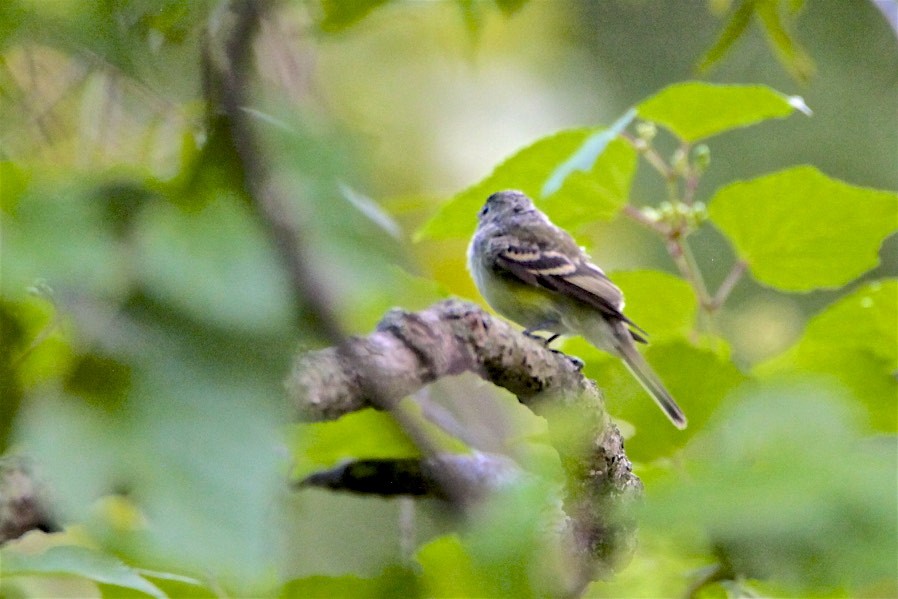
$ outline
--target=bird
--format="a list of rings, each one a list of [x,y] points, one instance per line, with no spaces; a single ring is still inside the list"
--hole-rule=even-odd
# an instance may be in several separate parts
[[[673,424],[681,430],[687,426],[686,416],[637,348],[636,343],[647,343],[647,333],[623,314],[624,295],[566,231],[553,224],[525,193],[517,190],[506,190],[490,194],[478,215],[478,224],[467,251],[468,268],[479,291],[493,309],[501,315],[522,325],[527,336],[534,336],[535,331],[549,332],[552,336],[544,340],[547,345],[561,335],[580,335],[597,348],[620,358]]]

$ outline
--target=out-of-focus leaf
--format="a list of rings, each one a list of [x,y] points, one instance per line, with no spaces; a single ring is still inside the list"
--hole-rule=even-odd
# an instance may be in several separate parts
[[[485,179],[453,197],[416,233],[416,239],[445,239],[470,237],[476,225],[476,216],[489,194],[506,189],[518,189],[531,196],[560,227],[574,227],[600,220],[610,220],[628,200],[630,184],[636,165],[636,153],[627,143],[620,139],[610,142],[589,173],[575,172],[568,176],[560,190],[545,201],[539,200],[543,184],[557,165],[568,159],[596,129],[575,129],[561,132],[541,139],[521,150],[503,162]]]
[[[186,577],[163,572],[151,571],[141,569],[140,574],[150,580],[169,597],[189,597],[193,599],[215,599],[219,596],[202,581],[190,577]],[[105,599],[110,595],[108,587],[100,585]]]
[[[895,580],[895,541],[898,537],[894,493],[898,480],[898,448],[895,436],[864,438],[849,399],[825,381],[792,379],[745,385],[726,402],[726,408],[717,415],[708,430],[687,449],[686,472],[674,472],[654,482],[653,500],[647,503],[641,526],[669,535],[708,539],[709,545],[730,564],[738,577],[769,578],[784,586],[788,596],[807,596],[841,587],[848,596],[857,596],[860,589]]]
[[[365,578],[349,575],[336,577],[326,576],[314,576],[292,580],[283,587],[279,595],[280,599],[328,599],[337,597],[368,598],[375,599],[389,597],[419,597],[418,583],[411,571],[399,568],[391,568],[374,578]]]
[[[828,177],[812,166],[800,166],[750,180],[733,183],[718,190],[709,207],[710,220],[729,237],[740,257],[748,263],[754,277],[761,283],[787,291],[808,291],[821,288],[835,288],[845,284],[878,264],[878,249],[886,236],[898,229],[898,193],[854,186]]]
[[[462,538],[464,547],[471,557],[483,586],[479,596],[492,597],[534,597],[557,596],[564,583],[561,579],[566,571],[563,560],[567,557],[557,545],[559,528],[564,518],[560,508],[560,487],[535,477],[525,479],[521,484],[496,492],[473,516],[468,529]],[[460,565],[463,576],[465,572],[463,561]]]
[[[99,333],[104,343],[132,366],[131,384],[126,399],[114,410],[100,410],[73,396],[44,391],[32,398],[17,427],[23,447],[40,466],[59,499],[58,506],[66,521],[94,522],[96,499],[123,489],[151,525],[133,533],[98,523],[91,525],[92,536],[135,563],[151,563],[158,568],[213,576],[218,583],[241,594],[257,594],[263,584],[269,584],[267,569],[272,567],[271,545],[275,518],[270,507],[276,491],[284,482],[278,467],[276,428],[272,399],[280,394],[278,374],[288,359],[270,347],[263,357],[253,357],[247,338],[214,337],[186,321],[166,323],[161,311],[140,322],[136,305]]]
[[[160,202],[148,205],[137,220],[137,257],[138,275],[150,295],[180,308],[197,320],[227,329],[276,333],[290,321],[290,296],[286,276],[265,234],[245,209],[225,196],[195,212],[187,212],[167,203]]]
[[[369,292],[349,297],[349,308],[343,320],[348,330],[365,332],[372,330],[390,309],[397,308],[413,311],[424,309],[435,302],[446,298],[450,294],[443,286],[431,279],[412,275],[400,267],[391,265],[384,273],[383,285],[372,286]]]
[[[294,425],[291,435],[292,452],[296,465],[293,475],[299,479],[316,468],[327,468],[349,459],[380,459],[420,457],[420,452],[389,413],[367,409],[347,414],[334,421]]]
[[[768,87],[760,85],[722,85],[691,81],[671,85],[637,105],[636,110],[640,118],[663,126],[686,142],[694,142],[726,131],[751,125],[768,119],[788,117],[797,109],[808,111],[801,98],[786,96]]]
[[[785,12],[787,17],[791,17],[800,12],[804,4],[803,0],[741,0],[719,36],[712,46],[701,59],[698,65],[699,71],[705,71],[721,60],[734,44],[745,34],[753,17],[757,16],[768,38],[768,42],[781,64],[789,71],[792,76],[801,81],[806,81],[814,74],[815,68],[812,59],[788,30],[781,13]],[[729,3],[724,7],[729,9]]]
[[[615,272],[610,274],[610,279],[623,290],[626,303],[625,314],[647,332],[652,343],[676,337],[683,338],[691,329],[694,324],[697,311],[697,303],[694,292],[686,281],[673,275],[658,271],[642,270],[644,271]]]
[[[33,555],[20,553],[7,549],[0,549],[0,561],[3,565],[3,576],[8,577],[35,574],[63,574],[83,577],[98,582],[128,588],[150,596],[162,599],[166,597],[165,593],[135,570],[113,556],[100,553],[80,546],[58,546],[49,548],[45,552]]]
[[[786,68],[793,77],[802,82],[806,82],[815,74],[815,66],[810,56],[787,29],[781,18],[778,0],[762,0],[753,2],[756,12],[763,27],[769,42],[782,65]],[[791,2],[793,12],[796,12],[795,2]]]
[[[339,32],[359,22],[373,10],[392,1],[390,0],[321,0],[320,5],[323,15],[319,25],[322,30],[329,33]]]
[[[30,172],[10,161],[0,161],[0,203],[0,210],[10,214],[14,214],[21,198],[27,190],[32,177]]]
[[[649,345],[645,353],[646,358],[686,414],[689,428],[681,432],[672,425],[620,360],[593,348],[580,338],[565,343],[565,352],[579,357],[587,363],[583,371],[603,390],[609,411],[613,416],[627,421],[635,427],[635,435],[627,444],[628,455],[636,461],[646,461],[669,456],[700,431],[727,394],[747,378],[729,360],[710,350],[696,348],[681,340]]]
[[[894,433],[898,428],[898,414],[895,409],[898,395],[898,296],[898,280],[891,279],[867,284],[839,300],[812,318],[799,342],[783,355],[758,366],[758,374],[767,375],[797,370],[835,377],[861,400],[869,411],[871,424],[874,429]]]
[[[291,432],[291,452],[295,461],[294,477],[300,478],[315,470],[329,468],[346,460],[365,459],[399,459],[420,457],[421,453],[415,444],[406,434],[391,414],[371,409],[366,409],[347,414],[334,421],[294,425]],[[420,420],[420,425],[427,433],[432,442],[438,443],[442,450],[464,452],[468,448],[428,421]],[[405,402],[397,409],[413,409],[409,402]],[[421,412],[415,408],[416,418]]]
[[[51,186],[47,181],[41,184],[33,183],[21,197],[12,214],[5,214],[0,225],[0,252],[3,256],[3,275],[0,279],[0,293],[11,299],[20,299],[26,296],[29,287],[37,280],[43,280],[52,288],[60,292],[75,291],[106,298],[114,298],[126,293],[130,282],[120,243],[104,221],[104,207],[87,184]]]
[[[537,597],[557,595],[562,584],[559,573],[565,571],[560,561],[562,554],[553,543],[555,526],[562,518],[558,505],[557,487],[529,478],[528,483],[504,490],[489,498],[488,503],[475,513],[469,528],[462,537],[451,535],[437,538],[421,548],[416,557],[423,570],[422,576],[428,597]]]
[[[596,581],[591,584],[583,596],[590,599],[643,599],[649,597],[665,597],[684,596],[697,571],[709,565],[709,557],[688,551],[683,545],[663,536],[658,531],[641,528],[639,532],[639,542],[632,561],[610,581]],[[651,502],[652,482],[645,480],[645,467],[637,466],[637,472],[646,484],[649,495],[648,500]],[[715,597],[702,594],[695,599],[711,599]],[[719,599],[732,599],[722,595]]]
[[[698,63],[698,71],[706,71],[723,58],[733,45],[745,32],[750,24],[753,13],[753,1],[743,1],[732,14],[718,37]]]
[[[401,230],[397,222],[371,198],[360,193],[345,183],[340,183],[339,188],[342,195],[350,205],[366,216],[372,222],[392,237],[398,240],[401,236]]]
[[[609,145],[613,141],[623,132],[636,116],[635,110],[631,109],[607,129],[595,133],[588,137],[576,152],[554,170],[543,186],[542,191],[542,196],[550,196],[560,189],[568,176],[575,171],[587,172],[591,171],[596,161]]]
[[[495,2],[498,7],[506,16],[510,16],[521,9],[529,0],[495,0]]]
[[[0,379],[3,383],[0,387],[0,430],[0,456],[6,450],[8,443],[8,437],[23,396],[22,387],[16,376],[14,364],[24,350],[25,342],[25,327],[16,314],[16,305],[7,303],[0,299],[0,338],[4,339],[0,347]]]
[[[477,571],[471,557],[456,534],[449,534],[432,540],[421,547],[415,555],[416,561],[421,565],[423,585],[429,597],[475,597],[484,594],[484,583]]]

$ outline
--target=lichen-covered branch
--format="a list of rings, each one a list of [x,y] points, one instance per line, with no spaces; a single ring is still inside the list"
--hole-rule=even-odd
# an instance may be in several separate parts
[[[369,395],[372,384],[365,376],[376,376],[377,402],[394,402],[443,377],[469,371],[515,394],[521,402],[548,419],[550,434],[570,478],[564,501],[573,553],[581,562],[584,581],[609,575],[628,561],[635,547],[635,516],[630,508],[641,495],[641,484],[624,452],[620,433],[605,414],[603,399],[594,382],[584,377],[576,360],[547,348],[538,340],[523,335],[502,320],[492,317],[474,304],[448,299],[420,312],[390,311],[371,336],[350,338],[343,346],[303,353],[296,358],[285,386],[297,420],[310,421],[328,420],[365,407],[380,407]],[[432,462],[384,464],[345,465],[305,480],[306,484],[363,492],[367,488],[379,494],[393,483],[388,478],[397,474],[412,495],[426,494],[428,474],[438,462]],[[453,465],[465,468],[463,459]]]

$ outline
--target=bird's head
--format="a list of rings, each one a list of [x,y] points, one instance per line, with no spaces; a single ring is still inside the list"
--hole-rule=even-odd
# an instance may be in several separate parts
[[[506,218],[512,215],[536,211],[533,201],[523,192],[516,190],[507,190],[494,193],[488,197],[483,207],[479,212],[478,217],[481,223]]]

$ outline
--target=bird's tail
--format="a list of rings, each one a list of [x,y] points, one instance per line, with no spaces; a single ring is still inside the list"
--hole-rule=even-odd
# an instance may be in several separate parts
[[[687,425],[687,420],[682,410],[663,385],[661,381],[637,349],[634,343],[628,339],[617,348],[620,356],[628,368],[665,414],[678,429],[685,429]]]

